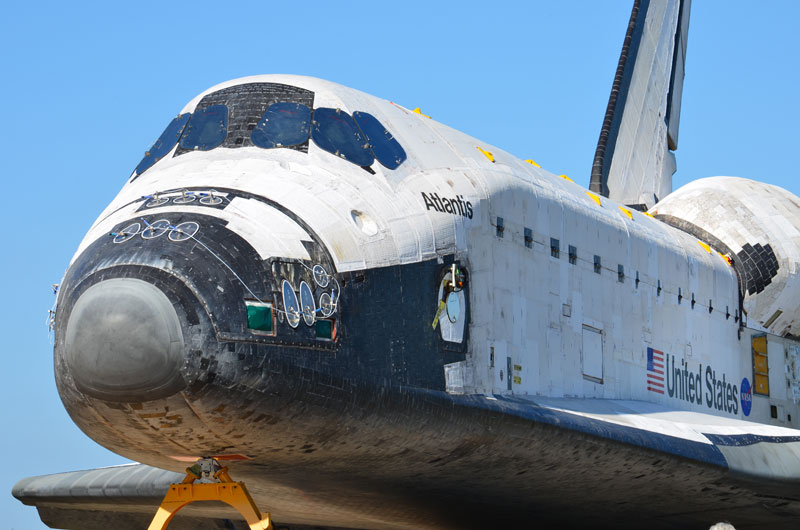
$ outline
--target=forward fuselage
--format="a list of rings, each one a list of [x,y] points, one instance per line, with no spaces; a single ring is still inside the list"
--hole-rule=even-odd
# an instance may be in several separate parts
[[[588,434],[579,424],[558,428],[552,414],[524,402],[525,396],[635,400],[731,418],[767,418],[770,403],[745,405],[743,378],[750,376],[749,358],[739,354],[751,333],[742,327],[738,278],[727,258],[688,234],[592,194],[569,181],[394,104],[320,80],[289,76],[261,76],[225,83],[198,96],[183,110],[184,135],[197,135],[195,149],[158,144],[159,160],[145,160],[87,234],[61,284],[55,328],[56,381],[67,411],[87,434],[113,451],[143,463],[180,471],[190,457],[237,454],[247,458],[236,469],[276,517],[304,523],[383,527],[466,525],[423,499],[478,494],[482,505],[504,505],[517,514],[580,497],[613,477],[609,466],[577,487],[572,478],[596,460],[595,451],[617,451],[632,475],[664,465],[702,488],[719,480],[723,472],[683,463],[683,450],[668,451],[663,464],[652,464],[653,457]],[[288,146],[269,138],[269,108],[310,119],[305,129],[278,132],[298,143]],[[586,502],[586,510],[597,510],[625,492],[619,489]],[[363,152],[344,133],[355,115]],[[656,478],[648,492],[679,489],[674,481]],[[456,270],[464,285],[452,287]],[[558,449],[570,443],[571,458]],[[191,128],[202,112],[206,121]]]

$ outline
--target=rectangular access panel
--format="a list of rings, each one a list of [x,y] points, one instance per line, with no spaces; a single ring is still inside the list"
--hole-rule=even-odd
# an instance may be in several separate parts
[[[584,378],[601,383],[603,382],[603,355],[602,330],[597,329],[583,324],[582,335],[582,370]]]
[[[769,396],[769,374],[768,367],[767,338],[765,334],[758,336],[753,336],[751,340],[752,347],[753,367],[753,392],[762,395]]]

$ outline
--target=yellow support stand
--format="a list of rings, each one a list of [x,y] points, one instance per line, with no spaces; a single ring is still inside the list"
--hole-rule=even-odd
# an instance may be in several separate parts
[[[234,482],[228,474],[226,467],[220,467],[216,460],[210,459],[204,459],[199,462],[206,460],[212,460],[215,471],[212,477],[219,482],[203,483],[194,483],[200,476],[197,464],[191,468],[187,468],[187,475],[182,483],[171,485],[147,530],[165,530],[178,511],[190,503],[200,501],[221,501],[231,506],[243,515],[251,530],[274,530],[271,521],[269,514],[261,514],[243,482]]]

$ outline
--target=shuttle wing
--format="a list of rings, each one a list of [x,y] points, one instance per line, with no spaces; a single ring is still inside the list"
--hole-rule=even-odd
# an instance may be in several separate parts
[[[691,0],[636,0],[632,12],[614,80],[593,163],[590,185],[591,190],[618,202],[642,210],[647,209],[672,191],[672,176],[676,168],[674,152],[677,148],[679,120]]]
[[[787,488],[786,493],[800,494],[800,430],[751,422],[699,412],[674,409],[645,401],[568,398],[537,398],[534,403],[526,399],[502,398],[505,406],[517,408],[522,415],[541,415],[545,422],[552,422],[569,429],[727,469],[756,478],[785,480],[796,484],[793,488]]]
[[[565,439],[564,450],[567,455],[571,433],[578,433],[661,454],[712,466],[724,471],[732,471],[757,479],[779,480],[785,486],[784,495],[794,499],[793,507],[800,517],[800,431],[789,428],[763,424],[698,412],[675,409],[645,401],[581,398],[558,398],[519,396],[476,396],[454,396],[454,400],[463,404],[529,420],[535,423],[558,427]]]
[[[120,466],[32,477],[21,480],[13,487],[12,494],[23,503],[37,507],[42,521],[53,528],[77,528],[89,530],[104,530],[110,528],[121,530],[140,530],[147,527],[171,483],[180,482],[184,478],[180,474],[140,464],[130,464]],[[194,528],[206,530],[230,528],[224,521],[198,517],[182,513],[182,517],[176,518],[175,523],[180,528]]]

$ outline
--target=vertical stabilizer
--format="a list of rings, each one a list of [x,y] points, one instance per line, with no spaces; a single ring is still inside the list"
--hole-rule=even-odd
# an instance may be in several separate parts
[[[645,210],[672,191],[672,176],[676,168],[674,151],[677,147],[679,121],[690,7],[690,0],[635,0],[610,96],[593,164],[590,185],[591,190],[621,203]]]

